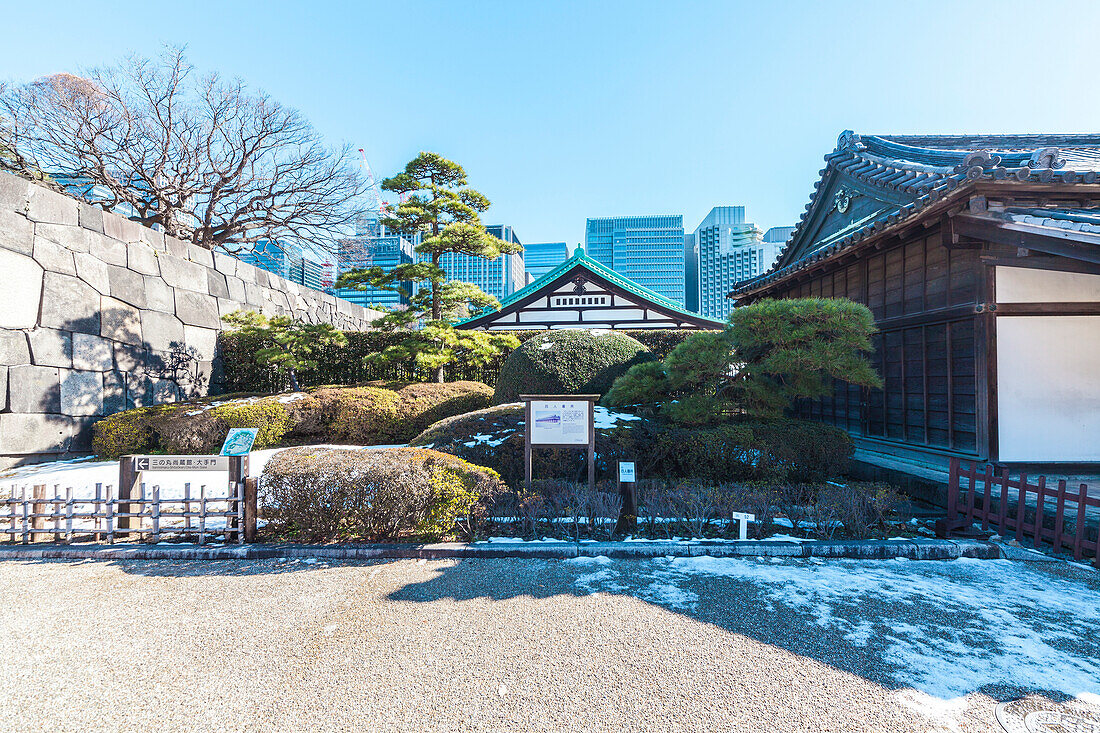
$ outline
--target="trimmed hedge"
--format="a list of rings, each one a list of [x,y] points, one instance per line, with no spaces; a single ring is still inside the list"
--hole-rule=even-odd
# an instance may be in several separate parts
[[[615,380],[636,364],[654,360],[655,356],[636,340],[622,333],[573,329],[548,331],[529,339],[507,357],[499,373],[494,394],[494,404],[500,404],[517,401],[521,394],[605,394]]]
[[[597,478],[614,481],[613,471],[617,460],[635,460],[641,478],[697,479],[717,482],[760,480],[779,482],[818,481],[845,473],[854,447],[846,432],[833,426],[798,420],[748,421],[703,428],[672,427],[663,422],[619,413],[610,413],[597,406],[597,424],[611,424],[596,429]],[[429,447],[496,470],[510,486],[520,487],[524,480],[523,406],[502,405],[441,420],[410,441],[410,445]],[[586,476],[586,457],[582,450],[542,448],[533,451],[533,476],[581,482]],[[608,415],[621,415],[613,425]]]
[[[260,481],[260,512],[268,522],[266,530],[283,538],[312,541],[340,539],[374,541],[412,535],[426,539],[440,539],[451,535],[462,518],[466,535],[472,534],[477,505],[492,498],[504,488],[497,473],[438,451],[410,448],[356,450],[321,448],[295,448],[276,453],[266,464]]]
[[[414,362],[381,366],[365,365],[362,360],[366,355],[381,351],[404,340],[407,334],[379,331],[345,332],[348,342],[346,347],[319,350],[317,357],[320,365],[317,369],[299,374],[299,381],[304,387],[328,384],[358,384],[377,380],[406,382],[431,381],[431,375],[417,368]],[[288,389],[289,383],[286,378],[279,378],[274,369],[255,364],[255,353],[262,345],[259,338],[250,338],[235,332],[223,332],[218,337],[220,362],[222,371],[221,388],[223,392],[271,393]],[[698,331],[675,329],[615,331],[635,339],[658,358],[663,358],[677,345]],[[444,370],[447,381],[475,381],[495,386],[498,374],[510,351],[506,351],[490,365],[480,369],[449,366]],[[522,342],[538,334],[547,334],[545,330],[510,331]]]
[[[322,387],[291,394],[230,396],[133,409],[107,417],[93,426],[93,447],[96,454],[108,460],[135,453],[170,453],[197,454],[217,452],[230,427],[254,427],[259,429],[255,447],[327,443],[366,445],[403,443],[440,419],[487,407],[493,390],[475,381],[438,384],[376,384],[354,387]]]

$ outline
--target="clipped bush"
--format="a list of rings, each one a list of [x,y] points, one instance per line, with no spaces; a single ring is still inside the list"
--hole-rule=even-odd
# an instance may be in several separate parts
[[[471,522],[480,503],[490,500],[504,488],[497,473],[438,451],[413,448],[365,450],[318,448],[295,448],[277,453],[267,462],[260,481],[260,506],[269,530],[283,538],[312,541],[349,540],[381,540],[413,535],[429,540],[450,536],[463,518],[467,535],[473,532]]]
[[[137,453],[211,453],[217,451],[230,427],[254,427],[259,429],[255,448],[322,443],[366,445],[404,443],[437,420],[488,406],[492,395],[491,387],[471,381],[439,384],[378,384],[355,387],[322,387],[292,394],[224,396],[124,411],[101,420],[93,427],[93,450],[101,457],[113,460],[122,455]]]
[[[614,381],[634,365],[654,360],[655,356],[636,340],[624,334],[611,331],[567,329],[548,331],[529,339],[509,355],[502,367],[495,386],[494,405],[516,401],[521,394],[602,394],[609,390]]]
[[[854,447],[847,433],[835,427],[801,420],[750,421],[710,427],[694,428],[670,426],[661,420],[613,412],[597,406],[596,455],[596,477],[613,480],[617,460],[634,460],[641,477],[689,478],[719,482],[739,480],[818,481],[845,473]],[[502,405],[439,421],[411,440],[409,444],[433,448],[497,470],[509,486],[518,487],[524,482],[524,411],[522,405]],[[554,478],[569,481],[583,481],[587,472],[585,451],[573,449],[538,448],[532,453],[533,473],[536,478]]]

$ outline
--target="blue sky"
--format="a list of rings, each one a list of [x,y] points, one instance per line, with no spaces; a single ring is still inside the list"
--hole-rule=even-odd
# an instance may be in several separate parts
[[[5,10],[0,77],[15,81],[112,62],[130,51],[153,56],[163,43],[185,44],[196,67],[238,76],[300,110],[334,143],[347,141],[365,149],[378,176],[393,174],[420,149],[434,150],[464,164],[474,185],[494,201],[486,222],[512,224],[523,241],[580,241],[586,216],[682,213],[689,232],[714,205],[745,204],[749,218],[762,228],[795,222],[807,201],[823,158],[846,127],[864,133],[1095,132],[1100,116],[1096,74],[1100,66],[1100,2],[885,2],[567,2],[502,1],[280,2],[89,3],[77,2],[17,3]]]

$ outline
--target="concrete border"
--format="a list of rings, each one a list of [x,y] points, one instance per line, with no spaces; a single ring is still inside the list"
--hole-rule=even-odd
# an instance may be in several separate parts
[[[335,560],[479,558],[567,559],[584,556],[604,556],[622,559],[672,556],[759,557],[943,560],[963,558],[996,559],[1006,557],[1000,547],[990,541],[913,539],[874,541],[808,541],[799,543],[786,541],[690,542],[617,542],[547,543],[523,542],[404,544],[356,544],[326,545],[274,544],[198,546],[189,544],[61,545],[49,544],[0,547],[0,561],[64,559],[120,560],[239,560],[293,558],[311,558]]]

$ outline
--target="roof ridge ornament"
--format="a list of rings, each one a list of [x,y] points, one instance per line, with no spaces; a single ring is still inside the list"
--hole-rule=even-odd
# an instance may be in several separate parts
[[[1066,160],[1060,157],[1060,149],[1056,147],[1044,147],[1033,152],[1027,163],[1028,168],[1033,169],[1060,169],[1066,164]]]
[[[862,141],[860,136],[851,130],[845,130],[839,135],[837,143],[837,151],[843,151],[858,152],[866,148]]]
[[[975,180],[979,178],[988,170],[996,168],[1002,160],[1001,156],[993,154],[986,150],[981,150],[969,153],[962,162],[953,168],[953,173],[965,173],[967,179],[971,180]]]

